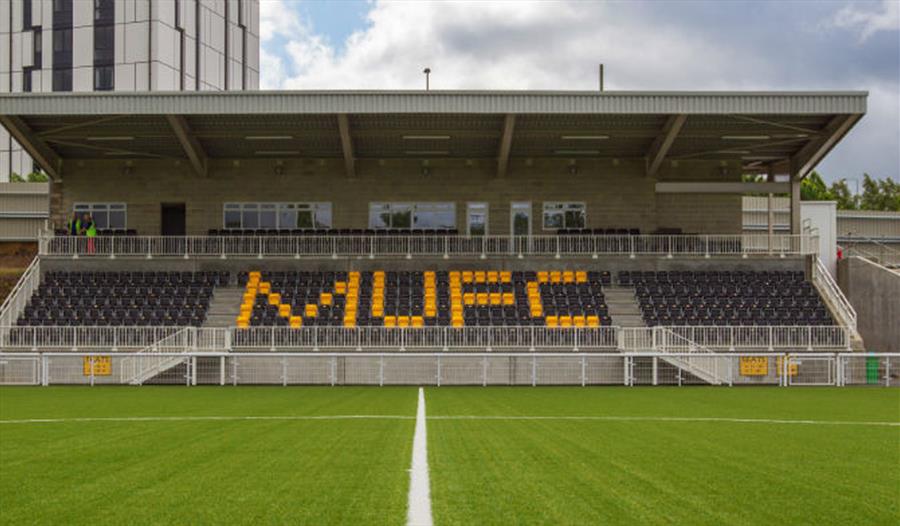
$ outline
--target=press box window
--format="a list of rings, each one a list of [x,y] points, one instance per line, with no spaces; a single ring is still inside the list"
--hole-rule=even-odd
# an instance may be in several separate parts
[[[77,214],[79,219],[83,218],[85,213],[90,214],[98,230],[108,230],[112,229],[121,230],[127,228],[127,206],[123,203],[75,203],[73,210]]]
[[[582,202],[544,202],[543,207],[543,229],[547,230],[584,228],[586,224],[586,219],[585,204]]]
[[[332,222],[331,203],[225,203],[223,207],[223,226],[227,229],[274,229],[283,230],[306,229],[331,229]]]
[[[420,229],[424,230],[451,229],[456,227],[455,204],[451,202],[395,203],[374,202],[370,204],[369,217],[369,228],[376,229]]]

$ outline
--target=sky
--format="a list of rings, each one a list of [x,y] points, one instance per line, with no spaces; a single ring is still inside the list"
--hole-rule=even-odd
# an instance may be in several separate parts
[[[423,67],[431,67],[431,89],[523,89],[594,90],[598,84],[597,64],[604,63],[606,90],[866,90],[869,94],[867,115],[817,168],[828,182],[843,178],[861,180],[863,173],[900,182],[900,0],[842,1],[798,1],[734,0],[688,1],[672,0],[608,2],[566,1],[448,1],[260,0],[261,32],[261,89],[424,89]]]

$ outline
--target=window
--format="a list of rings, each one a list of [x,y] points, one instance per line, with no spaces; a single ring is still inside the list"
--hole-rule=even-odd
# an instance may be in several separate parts
[[[223,207],[223,224],[225,229],[277,229],[282,230],[305,229],[327,229],[332,227],[331,203],[323,202],[317,203],[225,203]]]
[[[23,9],[22,13],[23,23],[23,29],[28,29],[32,27],[32,0],[25,0],[23,3]]]
[[[94,71],[94,91],[110,91],[114,89],[114,67],[110,65],[108,66],[95,66]]]
[[[93,62],[95,66],[102,65],[112,65],[114,62],[114,39],[115,33],[113,25],[107,25],[103,26],[95,25],[94,30],[94,43]]]
[[[114,23],[115,5],[115,0],[94,0],[94,16],[95,26],[98,24],[110,24]]]
[[[370,204],[369,221],[369,227],[375,229],[424,229],[428,230],[441,229],[452,229],[456,227],[455,210],[455,204],[451,202],[417,203],[392,203],[374,202]]]
[[[33,53],[32,68],[37,69],[42,69],[42,30],[39,28],[33,31],[33,41],[32,39]]]
[[[32,92],[32,74],[33,68],[23,68],[23,92]]]
[[[72,91],[72,71],[69,67],[64,69],[53,69],[52,83],[53,91]]]
[[[483,202],[471,202],[467,204],[467,233],[471,236],[482,236],[487,234],[488,208],[488,204]]]
[[[544,202],[543,207],[543,229],[545,230],[585,228],[586,220],[585,204],[582,202]]]
[[[86,213],[91,215],[98,229],[127,229],[127,206],[123,203],[75,203],[73,210],[80,218]]]

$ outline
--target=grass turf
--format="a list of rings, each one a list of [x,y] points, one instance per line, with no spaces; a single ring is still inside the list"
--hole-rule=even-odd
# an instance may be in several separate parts
[[[879,427],[766,424],[762,423],[557,420],[431,420],[428,424],[433,511],[437,524],[636,524],[762,524],[785,523],[850,524],[898,524],[900,514],[900,427]],[[444,415],[563,415],[697,417],[874,421],[900,422],[900,391],[888,389],[751,389],[674,388],[626,389],[620,387],[591,389],[567,388],[510,389],[426,389],[429,418]]]
[[[295,523],[304,524],[359,523],[400,524],[405,522],[409,467],[414,420],[256,420],[248,421],[192,421],[86,422],[0,425],[0,522],[7,524],[220,524]],[[412,389],[241,388],[237,389],[197,388],[10,388],[0,390],[0,419],[161,416],[415,414],[416,392]]]
[[[717,422],[432,419],[427,423],[432,503],[436,524],[747,523],[896,524],[900,516],[900,428]],[[404,523],[414,419],[372,420],[261,420],[81,422],[0,425],[0,523],[104,524],[315,523]],[[892,389],[664,388],[441,388],[425,388],[428,416],[656,416],[900,422],[900,391]],[[169,416],[415,415],[416,388],[194,388],[145,386],[141,388],[102,387],[0,388],[0,420],[44,418]]]

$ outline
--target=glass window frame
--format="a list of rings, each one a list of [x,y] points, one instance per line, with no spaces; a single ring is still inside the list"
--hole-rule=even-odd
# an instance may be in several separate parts
[[[587,224],[587,210],[586,203],[582,201],[545,201],[542,205],[542,229],[545,231],[556,231],[562,229],[576,229],[585,228]],[[580,224],[569,215],[572,214],[578,214],[581,218]],[[554,222],[548,225],[548,219],[551,217],[558,218],[559,223]]]

